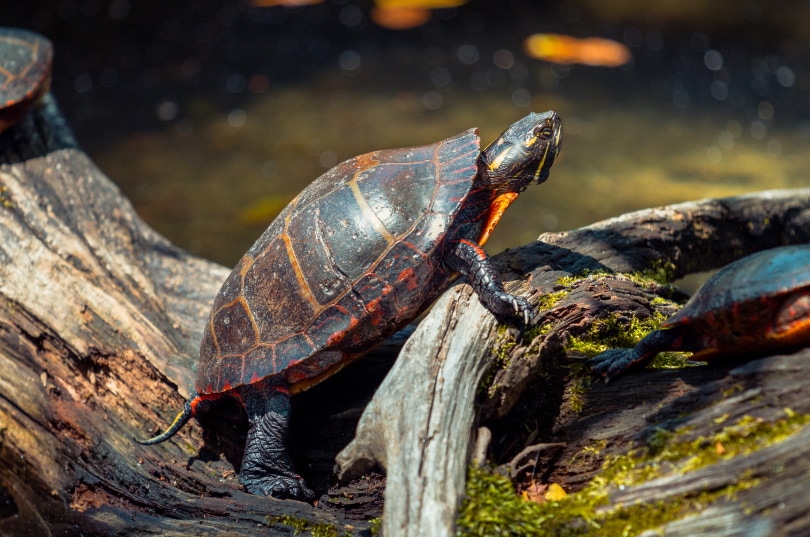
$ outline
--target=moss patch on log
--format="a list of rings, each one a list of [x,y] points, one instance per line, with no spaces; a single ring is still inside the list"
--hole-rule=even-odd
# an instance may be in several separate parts
[[[562,499],[541,504],[526,500],[517,495],[510,479],[486,469],[471,467],[468,474],[466,497],[457,519],[457,536],[506,535],[577,537],[594,536],[607,537],[618,536],[631,537],[700,511],[709,503],[735,496],[739,491],[755,487],[761,480],[743,475],[732,485],[720,489],[680,496],[664,501],[615,507],[609,503],[610,491],[632,486],[674,473],[685,474],[719,461],[746,455],[788,438],[810,422],[810,415],[797,413],[785,408],[784,417],[773,422],[746,416],[708,436],[690,440],[687,427],[673,431],[660,430],[649,437],[646,444],[622,454],[605,457],[602,469],[585,488]]]
[[[579,354],[590,358],[609,349],[634,347],[640,340],[651,332],[658,329],[666,317],[658,311],[654,311],[651,317],[644,319],[637,317],[631,317],[629,321],[617,315],[608,316],[597,320],[593,323],[586,333],[578,337],[569,335],[568,341],[565,347],[565,351]],[[654,368],[679,368],[693,365],[687,360],[693,353],[685,352],[664,351],[658,354],[647,367]]]
[[[283,516],[271,517],[268,521],[269,526],[278,525],[283,525],[292,528],[292,535],[298,535],[304,533],[313,537],[341,537],[351,535],[341,531],[336,527],[332,525],[312,522],[303,518],[299,518],[287,515]]]

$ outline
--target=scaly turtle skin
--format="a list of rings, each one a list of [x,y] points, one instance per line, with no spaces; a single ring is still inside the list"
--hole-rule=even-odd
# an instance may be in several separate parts
[[[631,368],[644,365],[662,351],[695,351],[694,359],[700,360],[721,355],[739,355],[756,356],[778,351],[788,351],[810,346],[810,245],[782,247],[764,251],[748,256],[726,266],[705,282],[681,310],[662,324],[661,329],[651,332],[632,349],[614,349],[603,352],[590,360],[593,371],[609,380]]]
[[[53,48],[50,41],[38,34],[22,29],[0,27],[0,132],[8,128],[24,116],[32,106],[38,102],[49,89],[53,54]]]
[[[555,112],[533,113],[512,125],[483,152],[475,128],[432,145],[372,152],[343,162],[314,181],[287,206],[233,269],[215,300],[201,346],[195,391],[167,431],[142,443],[158,443],[174,435],[193,414],[201,401],[232,395],[245,405],[250,425],[239,479],[250,493],[307,499],[314,496],[293,468],[286,446],[290,396],[318,383],[415,319],[460,275],[467,278],[486,307],[496,315],[518,315],[527,322],[532,308],[525,299],[507,294],[482,246],[510,202],[531,183],[545,181],[561,145],[561,121]]]

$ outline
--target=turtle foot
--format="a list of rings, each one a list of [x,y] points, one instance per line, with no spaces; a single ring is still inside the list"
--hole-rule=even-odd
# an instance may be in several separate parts
[[[611,349],[601,353],[590,360],[589,364],[593,372],[601,376],[608,382],[612,379],[620,375],[633,366],[638,363],[637,354],[634,349]]]
[[[530,323],[533,311],[533,308],[525,298],[512,295],[505,292],[489,297],[485,305],[488,310],[494,314],[506,317],[518,317],[527,325]]]
[[[240,473],[240,481],[248,492],[255,495],[270,496],[281,499],[291,498],[311,502],[315,497],[314,492],[307,487],[303,479],[295,470],[287,448],[287,434],[290,412],[289,397],[286,392],[269,389],[265,391],[250,391],[245,395],[246,407],[251,425],[248,433]]]
[[[272,475],[264,477],[249,479],[243,479],[242,483],[248,493],[256,495],[269,496],[280,499],[295,499],[309,502],[315,499],[316,495],[312,490],[307,487],[303,479],[298,476],[291,477],[287,476]]]

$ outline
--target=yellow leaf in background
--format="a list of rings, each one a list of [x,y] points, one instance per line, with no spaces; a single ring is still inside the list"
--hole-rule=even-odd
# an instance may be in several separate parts
[[[544,495],[547,489],[547,486],[535,482],[531,482],[527,488],[521,493],[521,497],[525,500],[534,502],[540,504],[544,503],[546,501]]]
[[[632,57],[630,50],[627,46],[616,41],[597,37],[581,38],[557,34],[535,34],[528,37],[524,42],[524,48],[529,56],[554,63],[567,64],[572,64],[576,63],[596,66],[617,67],[629,62]]]
[[[562,499],[566,497],[567,495],[563,488],[558,484],[552,483],[548,485],[548,488],[545,494],[545,499],[548,501],[557,501]]]
[[[404,30],[414,28],[427,23],[432,18],[432,13],[430,9],[422,8],[390,8],[372,7],[371,14],[372,21],[379,26],[389,29],[396,30]]]

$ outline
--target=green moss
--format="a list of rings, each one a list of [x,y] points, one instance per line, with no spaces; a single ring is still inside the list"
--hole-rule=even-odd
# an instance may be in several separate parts
[[[683,472],[693,471],[716,462],[742,455],[746,455],[785,439],[810,422],[810,414],[798,414],[789,409],[785,409],[785,417],[774,422],[769,422],[749,416],[744,416],[732,424],[726,426],[710,436],[691,439],[683,438],[691,433],[691,428],[685,427],[670,431],[658,429],[647,440],[647,444],[643,448],[631,451],[606,462],[604,475],[607,480],[618,484],[627,485],[647,480],[651,469],[657,474],[663,468],[670,468],[674,471]],[[719,424],[724,423],[724,419],[714,420]]]
[[[468,476],[467,497],[457,520],[457,537],[488,536],[527,536],[584,537],[588,536],[611,537],[628,537],[637,535],[646,530],[656,528],[701,509],[707,504],[722,498],[732,497],[737,491],[755,486],[756,480],[741,480],[735,486],[674,501],[648,503],[615,509],[603,509],[607,504],[607,494],[586,490],[558,501],[552,501],[540,504],[521,499],[516,493],[508,478],[472,467]]]
[[[676,369],[693,366],[698,364],[689,360],[693,353],[687,352],[664,351],[659,353],[647,366],[648,368],[659,369]]]
[[[651,435],[647,444],[624,454],[606,457],[602,469],[585,488],[563,499],[539,504],[521,499],[507,478],[479,468],[470,468],[467,484],[467,494],[457,520],[458,537],[508,535],[576,537],[583,536],[633,536],[699,511],[707,504],[725,498],[732,498],[740,491],[756,486],[760,480],[743,475],[734,484],[721,489],[694,495],[670,498],[665,502],[607,508],[609,490],[629,486],[674,473],[688,473],[721,460],[749,454],[788,437],[810,422],[810,415],[798,414],[785,408],[785,417],[770,423],[747,416],[707,437],[688,439],[689,428],[682,428],[675,431],[658,430]],[[581,453],[582,457],[599,455],[600,448],[591,453]]]
[[[595,321],[584,335],[577,337],[570,335],[565,350],[576,352],[590,358],[608,349],[633,347],[644,337],[654,330],[657,330],[666,317],[662,313],[655,311],[652,317],[645,319],[634,317],[628,323],[617,316],[604,317]],[[686,352],[665,351],[658,354],[647,367],[663,369],[681,368],[693,365],[688,361],[693,353]]]
[[[557,279],[557,284],[564,287],[569,288],[574,286],[590,277],[597,277],[612,274],[610,271],[604,270],[590,270],[586,269],[579,273],[568,276],[562,276]]]
[[[651,281],[660,284],[666,284],[672,281],[674,278],[676,267],[672,261],[661,259],[653,262],[647,269],[639,272],[628,274],[628,277],[635,281],[635,279],[645,282]]]
[[[492,351],[495,361],[495,365],[499,368],[503,367],[508,363],[511,352],[518,343],[515,337],[510,333],[508,328],[504,326],[499,326],[496,335],[496,341]]]
[[[672,281],[674,277],[676,268],[674,264],[668,260],[661,259],[653,262],[649,267],[641,271],[623,274],[633,281],[642,286],[647,286],[653,284],[666,284]],[[569,288],[590,277],[597,278],[601,276],[616,274],[611,271],[602,269],[596,270],[586,270],[579,273],[568,276],[563,276],[557,279],[558,285]]]
[[[346,533],[340,532],[333,526],[325,524],[318,524],[313,527],[309,530],[312,536],[313,537],[339,537],[342,535],[350,535]]]
[[[548,334],[553,330],[554,326],[553,322],[548,322],[541,325],[534,326],[524,331],[522,343],[526,348],[525,350],[525,354],[532,355],[539,353],[540,347],[544,340],[542,337]]]
[[[369,531],[372,537],[378,537],[381,533],[382,519],[378,517],[372,519],[368,521],[369,527]]]
[[[628,323],[622,320],[616,314],[595,320],[585,334],[578,337],[570,336],[565,351],[575,351],[590,357],[612,348],[627,348],[635,346],[641,339],[653,330],[657,329],[666,317],[656,311],[651,318],[645,319],[634,317]]]
[[[570,460],[569,464],[573,464],[578,462],[582,462],[584,459],[588,459],[600,456],[601,452],[607,447],[607,440],[603,439],[593,440],[592,443],[584,447],[576,454]]]
[[[662,259],[652,263],[649,267],[641,271],[622,274],[638,285],[644,287],[667,285],[674,279],[676,267],[671,261]],[[566,289],[558,292],[550,293],[543,298],[548,297],[552,305],[566,294],[570,289],[588,278],[598,278],[604,276],[616,274],[614,272],[602,269],[596,270],[589,270],[587,269],[575,274],[560,277],[556,280],[556,284]],[[552,307],[550,306],[544,306],[542,301],[540,307]],[[663,297],[659,300],[668,300]]]
[[[493,363],[483,375],[477,389],[477,393],[479,397],[486,396],[489,394],[497,372],[505,368],[509,361],[512,351],[518,343],[516,339],[510,332],[508,326],[502,325],[497,327],[496,334],[496,340],[492,350],[493,358]]]
[[[627,348],[635,346],[642,338],[652,331],[658,329],[660,324],[668,317],[656,310],[650,318],[644,319],[633,317],[628,324],[617,315],[608,316],[594,321],[586,334],[579,337],[570,337],[566,350],[576,351],[590,357],[610,348]],[[674,273],[675,267],[670,261],[657,261],[648,270],[624,275],[641,287],[655,286],[659,290],[662,283],[666,283]],[[579,275],[559,278],[557,283],[570,288],[588,277],[597,277],[610,273],[603,271],[586,271]],[[650,300],[651,305],[679,306],[674,301],[662,296],[656,296]],[[677,357],[671,354],[660,361],[661,367],[676,363],[682,364],[684,360],[682,353]]]
[[[269,526],[279,524],[291,527],[293,530],[293,535],[298,535],[303,532],[307,532],[313,537],[339,537],[349,535],[348,533],[342,532],[336,527],[328,524],[314,524],[306,519],[294,517],[289,515],[270,517],[268,521]]]
[[[551,331],[553,327],[553,323],[543,323],[545,324],[528,327],[523,333],[521,342],[517,340],[507,325],[499,325],[496,330],[496,339],[492,350],[493,362],[480,381],[477,391],[479,396],[491,396],[492,385],[497,373],[507,367],[513,355],[514,350],[519,344],[527,347],[524,352],[528,354],[538,352],[540,343],[539,337]]]
[[[551,309],[570,292],[566,290],[564,290],[554,292],[541,295],[538,301],[538,308],[547,310]]]
[[[541,325],[536,325],[529,328],[524,332],[523,339],[524,344],[529,344],[535,340],[539,336],[548,334],[553,328],[555,324],[548,322]]]
[[[468,473],[466,487],[466,498],[457,519],[457,536],[541,535],[545,521],[549,518],[548,513],[543,513],[538,505],[518,498],[511,482],[507,477],[489,472],[481,468],[471,467]]]
[[[584,408],[585,401],[584,397],[593,382],[594,378],[588,365],[580,362],[575,362],[567,366],[570,372],[565,391],[569,407],[573,412],[578,413]]]

